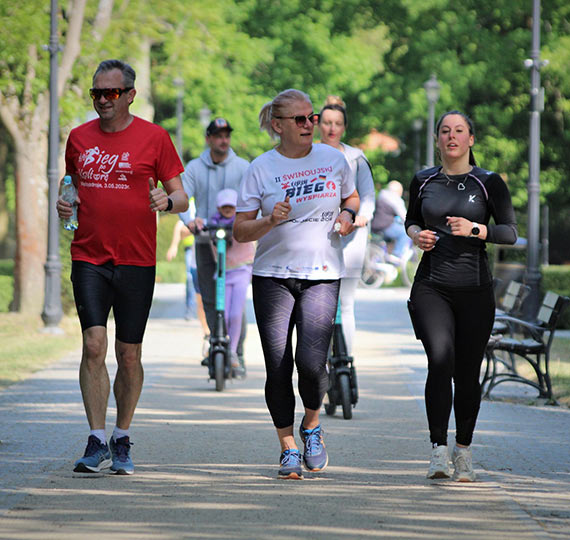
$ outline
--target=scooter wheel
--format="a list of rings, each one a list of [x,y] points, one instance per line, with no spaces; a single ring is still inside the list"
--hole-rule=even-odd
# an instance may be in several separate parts
[[[343,415],[344,419],[352,419],[352,394],[350,386],[350,382],[348,374],[343,373],[338,376],[338,385],[341,401],[343,411]]]
[[[213,357],[215,380],[215,387],[216,391],[223,391],[225,384],[225,360],[223,352],[216,352]]]

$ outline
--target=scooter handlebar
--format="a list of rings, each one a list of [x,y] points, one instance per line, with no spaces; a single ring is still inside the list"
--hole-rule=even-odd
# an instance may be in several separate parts
[[[216,235],[217,231],[221,230],[225,231],[226,235],[226,241],[231,243],[232,237],[233,224],[225,225],[219,224],[207,223],[205,220],[202,229],[196,234],[203,236],[208,236],[212,242],[216,243]]]

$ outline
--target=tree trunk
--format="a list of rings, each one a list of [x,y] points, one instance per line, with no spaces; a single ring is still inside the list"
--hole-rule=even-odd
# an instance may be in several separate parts
[[[138,55],[133,64],[135,70],[137,75],[136,84],[137,94],[133,106],[132,112],[146,120],[152,122],[154,117],[154,107],[152,102],[151,89],[151,40],[147,37],[143,37],[141,40],[140,48],[137,52]]]
[[[44,295],[45,273],[44,269],[47,253],[46,237],[47,233],[47,186],[45,178],[45,165],[47,158],[47,146],[45,133],[30,134],[28,139],[18,141],[16,147],[16,228],[17,241],[14,275],[14,297],[11,309],[22,313],[39,314],[42,310]]]

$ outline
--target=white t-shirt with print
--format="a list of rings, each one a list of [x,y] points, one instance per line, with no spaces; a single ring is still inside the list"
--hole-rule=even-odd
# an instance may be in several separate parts
[[[341,242],[338,233],[333,232],[334,222],[339,213],[341,202],[354,192],[355,187],[350,168],[342,152],[326,144],[314,144],[308,156],[296,159],[287,158],[274,149],[263,154],[254,160],[244,174],[240,188],[237,208],[237,212],[261,211],[261,217],[271,215],[275,204],[288,196],[292,208],[288,220],[276,226],[259,239],[253,267],[253,275],[317,280],[326,279],[338,279],[344,275],[344,267]]]

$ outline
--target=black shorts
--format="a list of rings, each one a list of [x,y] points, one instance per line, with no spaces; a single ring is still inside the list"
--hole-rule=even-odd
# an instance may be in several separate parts
[[[72,261],[71,279],[77,311],[83,331],[93,326],[102,326],[106,327],[110,309],[113,308],[116,330],[116,338],[122,342],[135,344],[142,342],[152,302],[155,279],[155,266],[147,267],[124,265],[115,265],[108,263],[97,265],[82,261]]]

